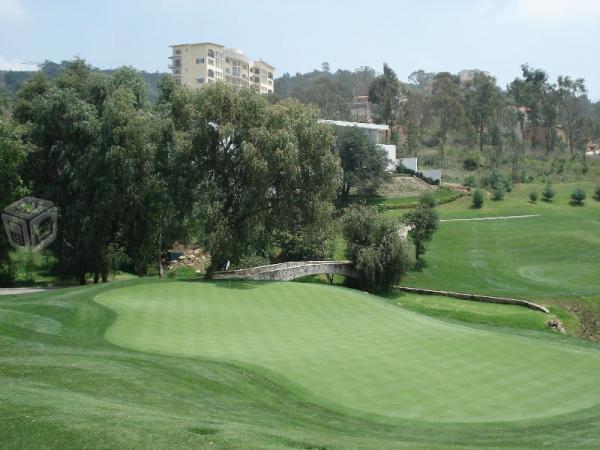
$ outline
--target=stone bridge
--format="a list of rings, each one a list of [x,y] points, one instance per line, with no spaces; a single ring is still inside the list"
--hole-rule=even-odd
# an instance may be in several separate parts
[[[356,278],[357,274],[351,261],[296,261],[260,266],[232,271],[215,273],[214,279],[237,279],[260,280],[287,281],[311,275],[320,274],[326,274],[331,284],[332,275],[335,274]]]

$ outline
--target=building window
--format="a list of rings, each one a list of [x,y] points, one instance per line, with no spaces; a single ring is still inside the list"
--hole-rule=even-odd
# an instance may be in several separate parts
[[[208,77],[214,77],[214,71],[211,69],[209,69],[208,72]]]
[[[176,49],[175,51],[174,49],[174,54],[177,55],[181,55],[181,51],[180,49]]]
[[[230,73],[230,69],[229,68],[225,68],[225,72],[229,74]]]
[[[213,57],[213,59],[215,55],[213,50],[212,49],[208,49],[208,55],[209,57]]]
[[[212,79],[208,79],[207,82],[208,83],[210,84],[216,82]]]
[[[182,72],[178,69],[174,69],[173,72],[173,74],[179,74]]]
[[[196,61],[197,64],[203,64],[205,61],[205,59],[203,58],[197,58]]]
[[[240,68],[238,67],[233,67],[233,75],[236,76],[240,76]]]
[[[273,79],[273,74],[272,72],[268,72],[268,77],[269,79]]]
[[[196,80],[198,84],[200,84],[204,83],[204,78],[197,78]]]
[[[260,70],[259,68],[255,68],[254,71],[255,74],[260,74]]]
[[[208,58],[208,61],[207,59],[209,65],[214,65],[214,60],[210,58]]]
[[[225,62],[228,63],[230,63],[230,58],[225,58]]]
[[[273,92],[271,89],[268,89],[267,93],[270,94]]]
[[[272,85],[273,84],[273,80],[271,79],[269,79],[268,82],[269,85]]]

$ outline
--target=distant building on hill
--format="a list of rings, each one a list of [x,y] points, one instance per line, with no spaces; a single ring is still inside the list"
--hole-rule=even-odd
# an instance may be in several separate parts
[[[371,104],[368,99],[368,96],[357,96],[353,98],[351,110],[351,115],[354,121],[362,123],[372,123],[372,113]]]
[[[463,70],[457,73],[458,77],[461,84],[470,81],[472,81],[477,73],[480,73],[489,76],[491,76],[489,72],[477,69],[466,69],[468,70]]]
[[[219,44],[208,42],[172,45],[172,55],[169,57],[172,61],[169,67],[172,71],[172,76],[176,84],[193,88],[199,88],[211,83],[220,82],[239,88],[250,88],[262,94],[268,94],[274,92],[275,68],[263,60],[253,61],[246,57],[241,50],[226,47]]]

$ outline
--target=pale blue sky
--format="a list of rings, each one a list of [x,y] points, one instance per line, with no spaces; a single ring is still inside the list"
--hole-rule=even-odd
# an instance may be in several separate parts
[[[468,68],[478,68],[492,72],[503,87],[520,73],[520,64],[527,62],[532,66],[544,68],[554,78],[559,74],[585,78],[592,99],[600,99],[600,0],[523,0],[335,1],[320,0],[288,1],[258,0],[247,1],[135,0],[80,1],[62,0],[0,0],[0,68],[18,68],[22,62],[50,60],[58,61],[79,55],[101,69],[129,65],[149,71],[167,71],[170,44],[192,42],[213,41],[241,49],[251,58],[262,58],[278,68],[277,74],[311,71],[327,60],[333,70],[368,65],[380,71],[384,61],[389,63],[403,81],[415,70],[456,72]]]

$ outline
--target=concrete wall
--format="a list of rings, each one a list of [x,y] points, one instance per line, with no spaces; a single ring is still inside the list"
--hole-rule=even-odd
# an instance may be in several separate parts
[[[424,176],[429,178],[435,181],[441,181],[442,172],[441,169],[426,169],[428,170],[423,170],[419,172]]]
[[[409,169],[415,172],[417,172],[418,168],[417,159],[416,157],[413,157],[409,158],[401,158],[399,161],[404,167]]]
[[[398,161],[396,157],[396,145],[386,145],[380,144],[380,148],[381,147],[385,149],[387,154],[390,161],[387,168],[388,171],[395,171]]]

